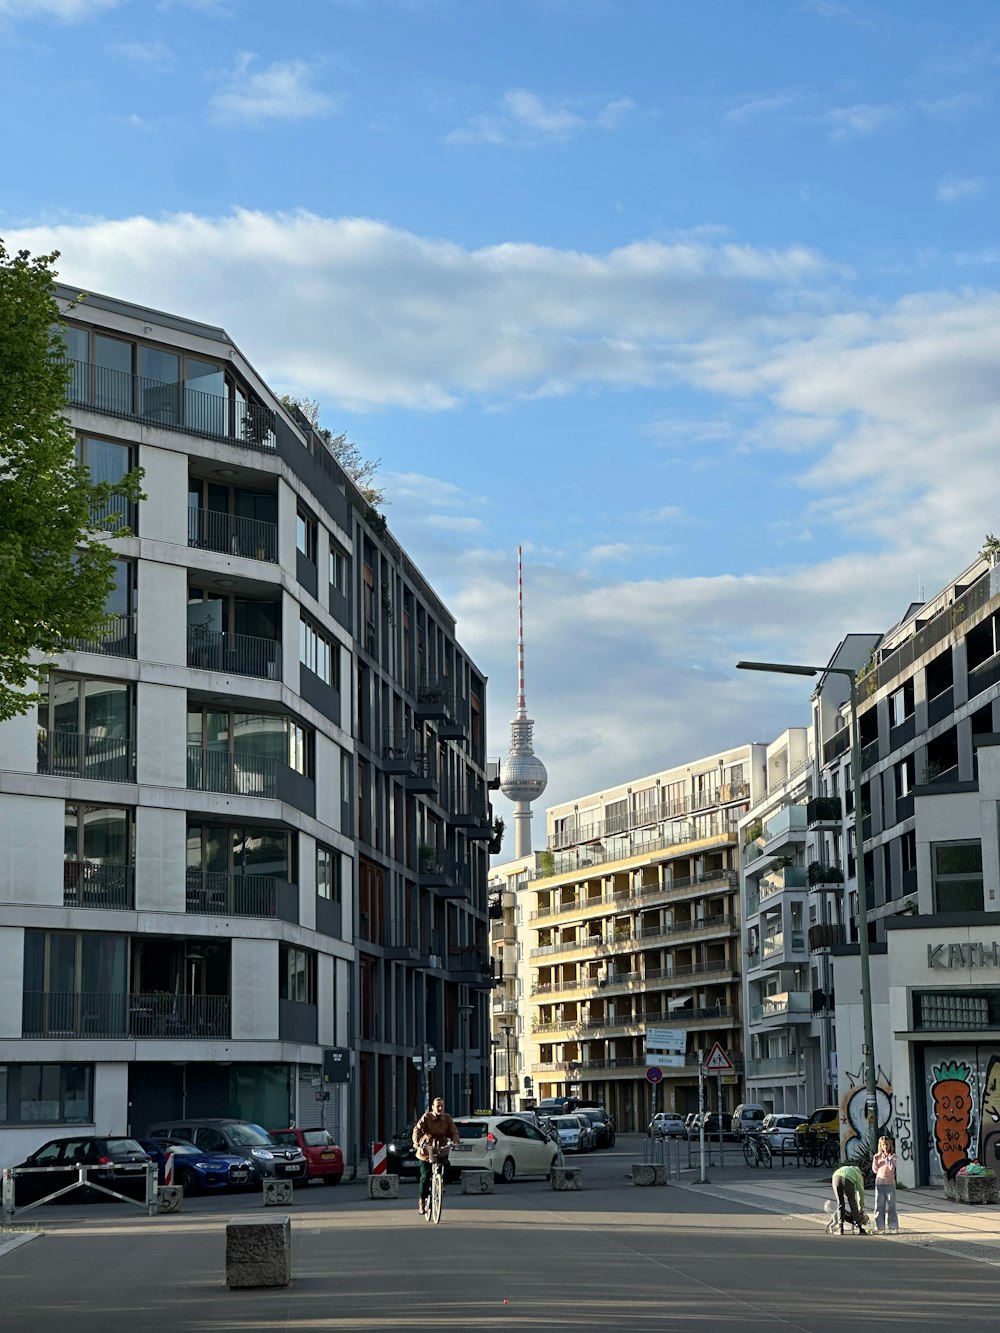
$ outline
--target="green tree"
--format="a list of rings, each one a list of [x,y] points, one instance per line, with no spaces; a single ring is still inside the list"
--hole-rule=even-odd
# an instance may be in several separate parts
[[[119,485],[93,483],[87,469],[77,465],[74,433],[65,414],[70,370],[59,330],[61,317],[54,291],[56,253],[32,257],[26,250],[10,255],[0,239],[0,721],[29,711],[38,700],[37,683],[49,664],[38,665],[38,655],[56,654],[72,639],[96,639],[106,627],[105,603],[114,580],[113,552],[106,543],[106,534],[125,535],[128,530],[105,516],[112,494],[140,500],[138,469]]]
[[[376,484],[375,480],[381,460],[369,460],[364,458],[355,442],[349,440],[345,433],[335,435],[328,429],[319,425],[319,403],[314,400],[285,395],[280,400],[295,416],[301,417],[323,441],[338,464],[354,484],[368,504],[373,507],[386,503],[384,489]]]

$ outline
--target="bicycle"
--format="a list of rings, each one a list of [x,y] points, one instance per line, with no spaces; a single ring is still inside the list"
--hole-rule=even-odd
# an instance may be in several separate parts
[[[769,1168],[772,1166],[772,1153],[769,1145],[759,1132],[750,1132],[744,1137],[743,1148],[744,1157],[748,1166],[754,1167],[765,1166]]]
[[[835,1167],[840,1162],[840,1146],[838,1137],[825,1132],[808,1131],[803,1137],[802,1150],[803,1164],[808,1168],[820,1166]]]
[[[427,1221],[436,1225],[440,1223],[444,1190],[444,1175],[445,1167],[449,1159],[450,1145],[431,1144],[428,1148],[429,1160],[432,1166],[431,1189],[426,1203],[424,1216]]]

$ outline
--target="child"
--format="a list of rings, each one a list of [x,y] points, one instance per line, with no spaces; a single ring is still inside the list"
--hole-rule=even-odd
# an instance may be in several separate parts
[[[898,1220],[896,1206],[896,1158],[892,1139],[888,1136],[883,1136],[879,1139],[878,1150],[873,1158],[872,1167],[875,1174],[876,1207],[875,1220],[876,1232],[881,1234],[887,1231],[893,1234],[898,1234]]]

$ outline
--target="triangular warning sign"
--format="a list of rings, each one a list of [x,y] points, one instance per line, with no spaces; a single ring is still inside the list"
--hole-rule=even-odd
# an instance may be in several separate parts
[[[734,1072],[734,1065],[726,1052],[718,1041],[716,1041],[705,1063],[705,1069],[712,1072]]]

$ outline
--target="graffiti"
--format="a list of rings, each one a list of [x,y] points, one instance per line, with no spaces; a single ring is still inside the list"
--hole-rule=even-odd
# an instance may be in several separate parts
[[[844,1070],[848,1086],[841,1099],[841,1119],[846,1128],[843,1135],[844,1156],[853,1157],[863,1147],[868,1135],[866,1104],[868,1098],[863,1066],[855,1073]],[[876,1071],[876,1119],[879,1133],[888,1132],[892,1121],[892,1085],[880,1067]]]
[[[905,1099],[896,1098],[894,1112],[894,1136],[897,1154],[902,1161],[909,1161],[914,1159],[914,1147],[912,1139],[910,1094],[906,1093]]]
[[[969,1154],[972,1142],[972,1120],[973,1096],[970,1084],[972,1071],[966,1063],[952,1060],[933,1067],[931,1088],[932,1108],[932,1134],[940,1165],[946,1176],[952,1176],[970,1160]]]
[[[980,1127],[978,1147],[979,1161],[985,1166],[1000,1172],[1000,1056],[992,1055],[989,1062],[984,1082],[979,1123]]]

